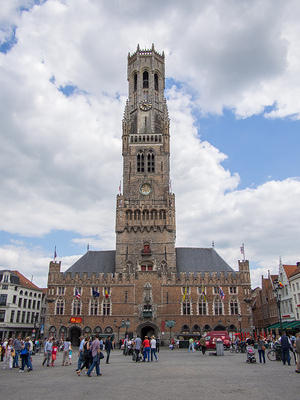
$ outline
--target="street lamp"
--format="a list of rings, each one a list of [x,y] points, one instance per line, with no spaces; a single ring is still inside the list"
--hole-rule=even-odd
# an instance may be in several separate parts
[[[241,326],[242,318],[241,314],[238,314],[239,329],[240,335],[241,333],[241,329],[242,331]]]
[[[276,297],[276,301],[278,309],[279,318],[280,328],[280,333],[282,336],[282,326],[281,309],[281,290],[283,286],[282,283],[277,280],[275,280],[274,283],[274,288],[273,290]]]

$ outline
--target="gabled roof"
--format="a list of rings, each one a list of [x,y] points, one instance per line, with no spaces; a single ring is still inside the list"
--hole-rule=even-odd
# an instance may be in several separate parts
[[[177,271],[181,272],[235,272],[220,256],[215,250],[214,248],[187,248],[176,248],[176,257]]]
[[[15,270],[11,271],[11,272],[18,276],[20,281],[20,285],[29,289],[36,290],[41,290],[39,291],[43,290],[37,286],[28,279],[18,271]]]
[[[288,279],[294,274],[300,271],[300,268],[296,265],[283,265],[283,267],[287,276]]]

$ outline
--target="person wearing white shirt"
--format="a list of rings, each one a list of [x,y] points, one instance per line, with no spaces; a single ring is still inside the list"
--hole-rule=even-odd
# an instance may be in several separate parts
[[[150,342],[151,352],[151,361],[153,361],[153,356],[155,357],[156,361],[158,361],[158,357],[156,353],[156,340],[154,336],[153,335]]]

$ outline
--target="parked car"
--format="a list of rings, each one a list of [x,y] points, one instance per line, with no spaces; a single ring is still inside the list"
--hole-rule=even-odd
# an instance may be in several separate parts
[[[230,336],[229,336],[227,331],[211,331],[210,333],[209,331],[205,337],[207,349],[216,349],[216,343],[217,339],[221,339],[223,342],[224,348],[229,349],[231,345],[231,341]]]

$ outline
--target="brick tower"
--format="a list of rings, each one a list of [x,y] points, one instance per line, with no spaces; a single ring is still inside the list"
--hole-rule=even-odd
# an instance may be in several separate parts
[[[170,153],[169,118],[164,92],[165,82],[165,66],[164,53],[160,54],[152,46],[151,50],[141,50],[138,45],[136,52],[132,55],[128,54],[128,72],[129,94],[125,109],[122,127],[123,185],[123,194],[117,195],[116,222],[116,272],[155,271],[176,272],[175,239],[176,235],[175,214],[175,196],[170,191],[169,161]]]

